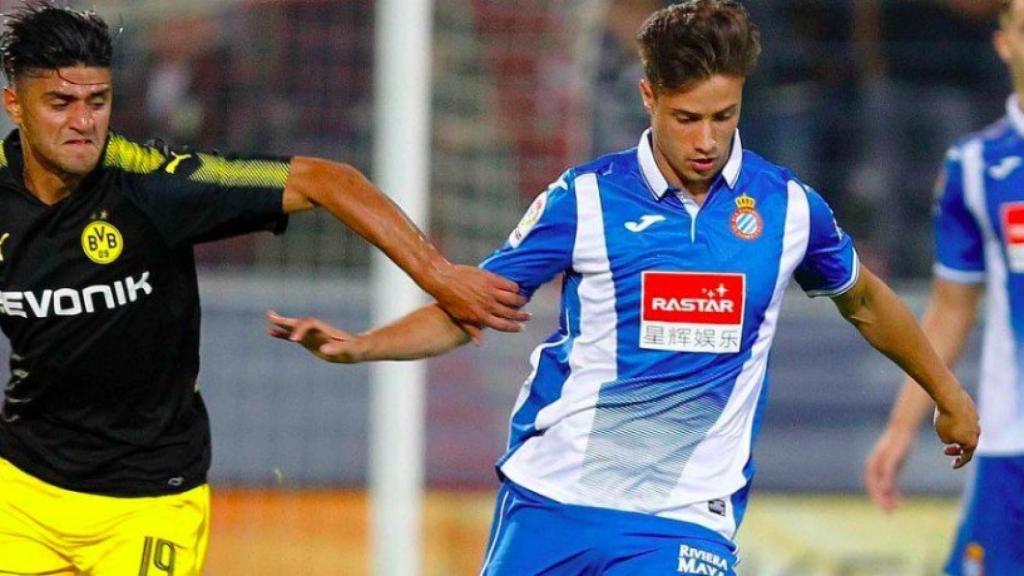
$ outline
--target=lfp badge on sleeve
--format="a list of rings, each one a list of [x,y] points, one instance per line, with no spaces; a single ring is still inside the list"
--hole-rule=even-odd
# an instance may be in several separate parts
[[[1010,271],[1017,273],[1024,273],[1024,202],[1005,203],[1001,206],[1003,230],[1007,253],[1008,264]]]
[[[740,351],[745,299],[745,274],[735,274],[649,271],[642,275],[642,308],[639,344],[640,348],[682,352],[717,353],[734,353]]]

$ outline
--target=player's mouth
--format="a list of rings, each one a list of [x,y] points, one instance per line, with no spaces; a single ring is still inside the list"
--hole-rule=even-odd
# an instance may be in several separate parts
[[[703,173],[711,171],[715,164],[715,158],[698,158],[696,159],[691,159],[690,162],[691,167],[698,173]]]
[[[93,146],[93,140],[82,138],[77,139],[73,139],[67,140],[64,143],[65,146],[80,147],[89,147]]]

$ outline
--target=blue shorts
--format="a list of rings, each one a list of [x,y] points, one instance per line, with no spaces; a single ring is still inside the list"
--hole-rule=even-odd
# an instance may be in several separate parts
[[[946,573],[951,576],[1000,575],[1024,575],[1024,456],[1004,457],[981,456],[975,458],[975,475],[967,496],[966,506],[952,553],[946,567]]]
[[[735,545],[715,532],[697,525],[643,514],[591,507],[561,504],[506,480],[498,493],[495,513],[481,576],[581,576],[585,575],[632,576],[678,576],[682,575],[735,576]]]

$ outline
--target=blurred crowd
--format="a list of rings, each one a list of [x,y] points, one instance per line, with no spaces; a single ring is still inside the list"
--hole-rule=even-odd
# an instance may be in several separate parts
[[[926,276],[931,258],[930,219],[932,190],[943,153],[954,137],[997,120],[1010,89],[1007,76],[989,44],[998,0],[749,0],[744,2],[761,28],[765,46],[758,72],[749,82],[741,127],[745,145],[773,161],[787,166],[827,198],[858,243],[862,258],[874,269],[890,278]],[[369,170],[372,135],[373,0],[351,0],[344,2],[248,2],[204,14],[164,17],[126,28],[119,49],[118,129],[138,138],[158,135],[170,142],[266,153],[309,153],[341,159]],[[510,135],[498,163],[511,163],[515,175],[517,202],[524,206],[542,186],[558,177],[551,168],[634,145],[646,122],[637,91],[640,69],[632,39],[644,18],[666,0],[517,2],[513,12],[500,0],[438,0],[436,35],[460,24],[459,41],[435,56],[435,93],[457,77],[459,89],[485,93],[464,107],[481,106]],[[435,96],[435,141],[444,147],[461,126],[443,125],[480,111],[442,109],[450,103]],[[582,12],[596,18],[596,54],[580,55],[580,44],[559,31],[578,30]],[[260,257],[231,247],[208,256],[217,261]],[[452,58],[470,49],[480,52],[471,65],[452,65]],[[480,150],[481,135],[463,138],[471,149]],[[586,110],[584,123],[572,117],[573,110]],[[439,159],[434,170],[455,170]],[[502,195],[509,192],[498,188],[480,193]],[[316,231],[301,241],[316,242]],[[472,152],[458,157],[472,162]]]

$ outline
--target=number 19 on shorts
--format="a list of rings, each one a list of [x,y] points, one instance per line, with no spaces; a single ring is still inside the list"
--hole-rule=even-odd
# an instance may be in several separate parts
[[[173,576],[174,572],[176,552],[174,544],[169,541],[151,537],[145,537],[140,563],[138,576],[158,576],[162,575]]]

